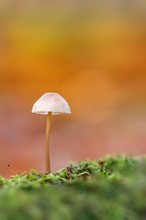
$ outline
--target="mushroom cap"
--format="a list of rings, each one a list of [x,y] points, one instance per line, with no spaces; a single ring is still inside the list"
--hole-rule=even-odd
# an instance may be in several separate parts
[[[33,106],[32,110],[32,114],[33,113],[39,114],[46,115],[50,112],[54,115],[59,114],[64,114],[62,113],[68,114],[72,113],[69,105],[65,99],[60,95],[57,93],[46,93],[38,99]]]

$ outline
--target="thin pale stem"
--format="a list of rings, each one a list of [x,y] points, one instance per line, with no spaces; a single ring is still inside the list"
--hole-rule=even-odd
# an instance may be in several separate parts
[[[51,112],[49,112],[47,116],[46,132],[46,171],[47,173],[51,173],[50,162],[50,150],[49,145],[50,135],[51,121]]]

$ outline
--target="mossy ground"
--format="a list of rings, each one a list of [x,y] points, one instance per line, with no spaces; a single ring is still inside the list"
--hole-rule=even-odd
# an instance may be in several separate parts
[[[41,174],[34,171],[17,175],[9,179],[0,178],[0,220],[95,220],[146,220],[146,157],[139,158],[119,156],[117,157],[109,157],[99,161],[84,161],[77,164],[72,164],[65,169],[50,175],[46,174]]]

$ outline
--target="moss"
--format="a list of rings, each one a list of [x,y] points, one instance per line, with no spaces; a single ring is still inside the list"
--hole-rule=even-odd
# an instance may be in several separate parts
[[[0,219],[5,220],[34,220],[32,219],[39,220],[86,220],[92,219],[101,220],[146,220],[146,157],[139,158],[119,156],[117,157],[109,157],[99,161],[83,161],[76,164],[72,164],[67,168],[50,175],[46,174],[41,174],[33,170],[28,173],[24,173],[14,176],[9,179],[0,178]]]

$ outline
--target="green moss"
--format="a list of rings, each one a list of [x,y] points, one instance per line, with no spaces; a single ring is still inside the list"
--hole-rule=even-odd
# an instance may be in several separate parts
[[[146,158],[139,158],[119,156],[117,157],[109,157],[99,161],[83,161],[77,164],[72,164],[65,169],[50,175],[46,174],[41,174],[33,170],[28,173],[23,173],[15,176],[9,179],[0,178],[0,219],[3,220],[48,220],[88,220],[92,219],[101,220],[146,220]]]

